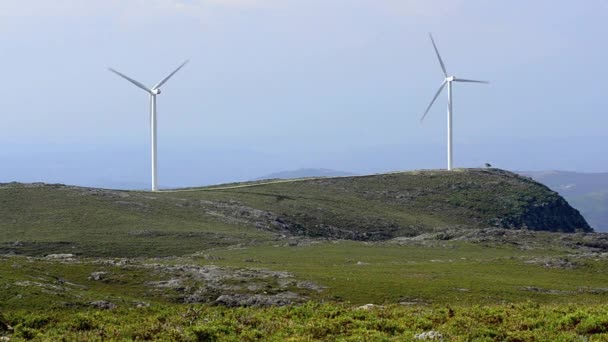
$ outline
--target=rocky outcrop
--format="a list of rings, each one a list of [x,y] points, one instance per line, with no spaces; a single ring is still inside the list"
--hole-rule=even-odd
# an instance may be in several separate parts
[[[491,219],[488,223],[496,227],[515,229],[524,229],[544,231],[563,232],[571,233],[576,232],[592,232],[593,230],[586,221],[579,211],[573,208],[560,196],[556,194],[548,200],[540,201],[533,199],[529,199],[527,205],[522,208],[521,212],[492,220]]]
[[[209,265],[205,266],[187,265],[166,266],[162,265],[145,265],[159,275],[171,275],[170,279],[146,283],[150,288],[165,297],[181,303],[207,303],[232,307],[247,306],[281,306],[304,301],[307,297],[303,294],[323,291],[324,287],[308,281],[298,281],[291,273],[261,269],[238,269]]]

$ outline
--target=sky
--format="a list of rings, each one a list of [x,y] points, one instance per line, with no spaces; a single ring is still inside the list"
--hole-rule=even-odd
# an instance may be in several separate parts
[[[159,174],[161,186],[200,185],[252,179],[274,172],[302,168],[329,168],[361,174],[400,170],[446,167],[446,93],[441,96],[422,124],[419,119],[442,81],[442,74],[427,33],[432,32],[450,75],[491,81],[490,85],[454,84],[454,158],[456,167],[478,167],[487,162],[508,170],[567,170],[585,172],[608,171],[606,92],[608,49],[608,0],[571,1],[403,0],[0,0],[0,68],[0,181],[38,181],[113,187],[146,187],[149,182],[149,145],[148,100],[146,93],[106,70],[110,66],[151,87],[189,57],[191,62],[163,86],[158,102],[159,122]]]

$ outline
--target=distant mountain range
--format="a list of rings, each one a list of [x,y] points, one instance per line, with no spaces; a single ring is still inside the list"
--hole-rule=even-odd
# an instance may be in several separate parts
[[[261,177],[256,178],[255,180],[272,179],[295,179],[299,178],[320,177],[334,177],[351,176],[355,176],[356,174],[348,172],[334,170],[330,169],[320,168],[303,168],[295,170],[283,171],[269,174]]]
[[[559,171],[528,172],[524,171],[519,173],[542,183],[561,194],[570,204],[581,212],[591,226],[598,231],[608,232],[608,173],[583,173]]]

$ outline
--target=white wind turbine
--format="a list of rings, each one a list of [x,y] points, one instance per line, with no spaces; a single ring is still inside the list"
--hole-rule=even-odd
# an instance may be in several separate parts
[[[186,59],[180,66],[150,89],[141,83],[109,67],[110,71],[125,79],[150,94],[150,118],[151,140],[151,168],[152,184],[151,188],[153,192],[158,190],[157,163],[157,119],[156,98],[161,92],[160,87],[164,84],[176,73],[190,61]]]
[[[431,34],[429,32],[429,35],[442,70],[445,77],[439,89],[435,95],[421,118],[421,122],[423,121],[434,103],[446,85],[448,85],[448,107],[447,111],[448,115],[447,117],[448,121],[448,133],[447,137],[448,143],[448,170],[452,170],[453,164],[453,145],[452,122],[452,83],[455,82],[484,83],[486,84],[490,82],[457,78],[454,76],[448,76],[448,73]]]

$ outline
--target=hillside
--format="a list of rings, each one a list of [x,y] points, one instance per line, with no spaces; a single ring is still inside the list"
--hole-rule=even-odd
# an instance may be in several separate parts
[[[550,231],[570,232],[591,230],[581,215],[556,193],[529,179],[501,170],[470,169],[453,172],[437,171],[421,171],[353,177],[311,179],[290,181],[246,183],[187,190],[156,192],[118,191],[43,184],[4,184],[0,188],[0,252],[36,255],[52,252],[96,256],[151,256],[180,255],[217,247],[255,243],[300,236],[360,240],[385,240],[401,236],[412,236],[448,228],[474,228],[497,227]]]
[[[520,174],[531,177],[537,181],[546,185],[559,193],[574,207],[580,211],[592,227],[599,231],[608,231],[608,173],[585,173],[558,171],[546,171],[544,172],[519,172]]]
[[[184,340],[252,341],[261,339],[334,340],[414,340],[416,336],[443,336],[445,340],[543,340],[606,339],[608,316],[604,303],[608,300],[608,234],[591,233],[583,218],[552,190],[531,180],[502,170],[474,170],[409,172],[356,177],[264,181],[153,193],[97,189],[45,184],[0,184],[0,338],[15,340]]]

